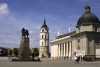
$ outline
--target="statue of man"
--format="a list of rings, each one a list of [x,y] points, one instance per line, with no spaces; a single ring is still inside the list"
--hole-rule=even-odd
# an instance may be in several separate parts
[[[24,39],[26,35],[25,30],[23,27],[22,32],[22,38],[24,35]]]
[[[73,25],[70,24],[69,30],[69,34],[71,31],[71,26]]]
[[[60,33],[58,30],[58,35],[59,37]]]
[[[26,28],[26,33],[28,39],[28,37],[29,33],[27,29]]]

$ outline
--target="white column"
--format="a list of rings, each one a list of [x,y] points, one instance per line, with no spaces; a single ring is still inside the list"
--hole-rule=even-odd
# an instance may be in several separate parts
[[[66,43],[66,51],[67,49],[66,55],[68,56],[69,51],[68,50],[68,43]]]
[[[72,56],[72,43],[70,41],[70,56]]]
[[[57,45],[54,45],[54,60],[56,55],[55,48],[56,50],[55,46]]]
[[[59,56],[59,47],[57,43],[57,60]]]
[[[52,57],[52,44],[51,46],[51,59]]]
[[[71,42],[69,42],[70,47],[68,48],[70,48],[69,51],[70,49],[69,56],[71,56],[71,50],[72,50],[71,46]]]
[[[60,56],[60,44],[58,44],[59,46],[59,58]]]
[[[52,47],[52,59],[54,57],[54,53],[53,44]]]
[[[61,44],[61,57],[63,57],[63,44]]]
[[[52,53],[53,51],[53,58],[54,56],[54,44],[52,48],[53,49]]]
[[[62,56],[62,43],[61,45],[61,58]]]
[[[65,42],[64,44],[64,57],[65,55]]]

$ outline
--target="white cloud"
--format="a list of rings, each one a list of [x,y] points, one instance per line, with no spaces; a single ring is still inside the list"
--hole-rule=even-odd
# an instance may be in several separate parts
[[[30,34],[34,34],[34,31],[30,30],[29,33]]]
[[[8,5],[5,3],[0,3],[0,14],[5,14],[5,15],[9,13],[8,9]]]

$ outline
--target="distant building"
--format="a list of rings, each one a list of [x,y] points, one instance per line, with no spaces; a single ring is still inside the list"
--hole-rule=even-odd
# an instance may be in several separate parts
[[[44,18],[44,23],[41,28],[40,31],[40,42],[39,55],[40,58],[47,57],[49,57],[49,29],[47,25],[46,24],[46,20]]]
[[[0,47],[0,56],[7,56],[8,54],[8,50],[6,48],[2,47]]]
[[[70,32],[70,33],[58,36],[56,40],[51,41],[51,58],[56,59],[63,59],[68,57],[70,59],[74,59],[75,56],[80,56],[82,57],[88,55],[92,55],[97,58],[100,57],[100,22],[96,15],[95,16],[92,12],[91,14],[90,7],[87,5],[85,8],[85,14],[82,15],[78,20],[76,28],[76,31]]]

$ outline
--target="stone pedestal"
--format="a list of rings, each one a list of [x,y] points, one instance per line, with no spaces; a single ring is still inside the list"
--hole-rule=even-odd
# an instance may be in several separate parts
[[[29,59],[29,38],[22,38],[21,41],[19,51],[19,57],[22,53],[23,56],[22,59]]]

